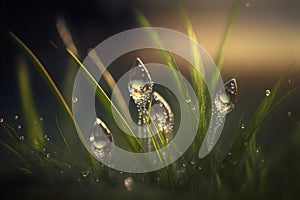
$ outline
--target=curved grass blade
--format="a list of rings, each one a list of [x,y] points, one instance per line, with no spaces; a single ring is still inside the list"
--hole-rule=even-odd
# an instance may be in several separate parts
[[[239,10],[241,2],[243,1],[239,0],[235,0],[232,7],[230,16],[229,16],[225,31],[224,35],[223,36],[222,41],[220,45],[219,51],[215,60],[218,68],[221,71],[222,68],[224,63],[225,53],[226,48],[229,38],[229,36],[233,28],[234,20],[235,20]]]
[[[47,71],[43,65],[30,49],[12,32],[8,32],[11,37],[22,49],[29,57],[32,61],[43,78],[55,95],[59,101],[62,105],[65,111],[70,118],[71,119],[73,120],[73,116],[71,111],[66,102],[64,98],[56,85]]]
[[[18,76],[20,92],[22,108],[23,110],[25,123],[25,127],[28,139],[35,149],[39,148],[43,145],[44,141],[42,124],[41,123],[39,119],[33,98],[33,95],[31,90],[30,81],[29,77],[24,58],[20,58],[18,62]]]

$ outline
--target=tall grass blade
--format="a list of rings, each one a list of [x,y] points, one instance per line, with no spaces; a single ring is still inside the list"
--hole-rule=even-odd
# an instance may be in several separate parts
[[[24,115],[25,127],[27,135],[26,135],[28,140],[36,149],[41,147],[42,146],[44,142],[43,131],[42,125],[39,119],[39,116],[34,103],[32,91],[31,92],[30,80],[28,72],[26,66],[24,58],[20,58],[18,62],[18,76],[20,92],[21,101],[23,113]]]
[[[241,0],[235,0],[232,7],[228,21],[226,27],[225,32],[222,39],[220,46],[219,51],[215,60],[217,66],[220,71],[221,71],[224,62],[225,54],[226,47],[229,39],[229,35],[230,35],[233,28],[233,25],[237,15],[240,8]]]

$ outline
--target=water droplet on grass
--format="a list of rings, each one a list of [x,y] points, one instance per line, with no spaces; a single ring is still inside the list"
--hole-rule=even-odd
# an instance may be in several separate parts
[[[4,122],[4,118],[0,118],[0,123],[3,123]]]
[[[250,7],[250,3],[248,2],[246,2],[245,5],[248,9]]]
[[[219,112],[224,113],[229,113],[234,108],[237,101],[237,82],[235,78],[231,79],[227,82],[226,82],[224,86],[225,88],[225,93],[224,93],[220,91],[216,94],[216,98],[214,100],[215,105]]]
[[[19,119],[19,116],[17,115],[15,115],[14,119],[17,120]]]
[[[24,141],[25,139],[23,135],[19,137],[20,142],[21,141]]]
[[[98,118],[97,118],[92,128],[90,138],[90,144],[91,150],[98,159],[105,160],[109,160],[113,149],[113,145],[110,143],[114,142],[113,137],[110,131],[104,123]]]
[[[157,127],[160,132],[165,134],[167,141],[166,141],[167,143],[169,139],[173,138],[173,131],[172,133],[174,120],[174,115],[171,109],[171,108],[165,99],[157,92],[153,92],[153,98],[151,107],[150,112],[150,118],[152,123]]]
[[[153,86],[154,84],[148,71],[143,63],[140,58],[136,58],[130,71],[129,78],[128,88],[130,95],[136,104],[141,107],[145,107],[145,106],[147,102],[150,98],[150,96],[153,90]]]
[[[242,131],[243,130],[245,129],[245,125],[243,123],[241,126]]]
[[[81,174],[83,178],[84,178],[88,177],[90,173],[88,169],[87,171],[82,171]]]
[[[265,94],[267,97],[271,95],[271,90],[267,89],[266,88]]]
[[[18,125],[17,128],[19,130],[23,127],[20,125]]]
[[[78,99],[77,97],[72,97],[72,102],[75,103],[79,100]]]
[[[290,111],[287,113],[288,117],[291,117],[292,115],[292,113]]]
[[[47,153],[46,156],[47,159],[49,159],[51,155],[49,154],[51,153]]]
[[[202,167],[200,166],[199,165],[198,170],[202,170]]]
[[[133,187],[134,181],[132,177],[127,177],[129,178],[124,179],[124,186],[125,186],[127,190],[131,191]]]
[[[45,119],[42,117],[40,117],[39,120],[42,121]]]

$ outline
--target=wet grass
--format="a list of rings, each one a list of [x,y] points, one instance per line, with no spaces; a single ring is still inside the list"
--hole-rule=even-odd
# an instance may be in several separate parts
[[[88,196],[110,198],[134,198],[140,195],[148,199],[159,198],[190,198],[194,197],[226,199],[247,197],[264,199],[269,198],[293,198],[298,192],[300,174],[299,150],[300,140],[299,136],[300,126],[296,120],[291,139],[287,139],[288,149],[283,143],[274,149],[274,157],[264,158],[261,147],[256,144],[257,135],[265,120],[278,105],[298,89],[294,87],[279,97],[278,94],[283,81],[286,77],[286,73],[283,73],[271,90],[271,94],[264,97],[259,105],[245,125],[241,123],[230,124],[229,128],[224,129],[228,132],[234,132],[230,148],[224,148],[221,138],[211,153],[203,159],[198,158],[199,149],[209,122],[209,115],[207,114],[210,109],[206,88],[201,76],[193,70],[189,71],[192,85],[196,90],[200,108],[201,120],[199,126],[199,131],[194,142],[185,154],[174,164],[155,172],[140,174],[131,174],[110,169],[99,162],[85,149],[84,139],[74,131],[76,126],[69,104],[45,67],[25,43],[10,31],[11,39],[19,46],[47,84],[69,120],[66,121],[73,126],[73,131],[68,133],[61,130],[59,117],[56,117],[57,133],[61,140],[60,146],[53,142],[44,132],[43,123],[35,106],[28,70],[30,70],[22,56],[18,65],[18,76],[23,113],[26,118],[24,126],[24,136],[20,136],[18,132],[5,121],[1,123],[1,132],[3,136],[0,142],[6,154],[12,157],[12,173],[17,175],[16,181],[20,183],[21,187],[16,186],[14,181],[6,183],[2,186],[4,193],[11,197],[16,197],[21,194],[13,193],[14,187],[31,197],[35,198],[44,193],[50,194],[44,198],[55,198],[52,194],[57,192],[63,197],[79,198]],[[86,78],[97,87],[97,98],[102,106],[107,109],[108,114],[113,108],[119,114],[119,118],[126,126],[126,121],[116,107],[112,103],[102,87],[91,76],[80,61],[71,50],[66,49],[71,59],[86,72]],[[235,1],[223,38],[219,53],[215,61],[221,70],[224,61],[226,44],[238,10],[240,1]],[[132,151],[138,152],[143,148],[137,139],[126,134],[117,133],[118,141]],[[180,6],[180,13],[186,28],[186,32],[193,40],[197,40],[190,21],[184,8]],[[161,51],[161,56],[165,63],[174,69],[179,70],[174,57],[169,52]],[[144,15],[136,10],[137,20],[142,27],[151,25]],[[134,181],[131,192],[124,186],[124,179],[128,177],[132,177]],[[201,66],[201,58],[199,53],[193,48],[195,63]],[[155,33],[149,33],[149,37],[151,37],[158,47],[161,45]],[[228,115],[234,115],[244,122],[243,114],[234,112]],[[185,90],[180,83],[180,77],[177,77],[178,87],[182,87],[182,95],[186,95]],[[33,193],[28,193],[33,189],[37,190]]]

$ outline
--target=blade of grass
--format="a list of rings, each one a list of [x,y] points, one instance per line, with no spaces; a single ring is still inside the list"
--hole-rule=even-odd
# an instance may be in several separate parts
[[[61,138],[63,141],[69,152],[72,153],[70,146],[68,142],[64,136],[64,135],[59,125],[58,118],[56,114],[55,113],[55,117],[57,128]]]
[[[40,73],[43,78],[55,95],[60,103],[61,103],[65,111],[70,118],[71,119],[73,120],[73,116],[71,111],[68,106],[64,98],[56,85],[49,74],[46,69],[43,65],[30,49],[12,32],[9,32],[9,34],[14,41],[15,41],[17,45],[19,45],[22,49],[28,56],[32,61],[37,69]]]
[[[30,81],[29,77],[24,58],[20,58],[18,62],[18,74],[20,93],[22,107],[24,116],[25,124],[26,131],[28,139],[33,145],[35,149],[39,148],[43,145],[44,141],[42,124],[40,122],[33,98],[33,95],[31,90]]]
[[[219,70],[221,71],[224,62],[225,54],[226,47],[229,39],[229,35],[230,35],[233,28],[233,25],[239,10],[241,2],[243,1],[239,0],[235,0],[232,7],[230,14],[226,27],[225,32],[223,36],[222,41],[220,45],[219,51],[215,60],[216,60],[216,64]]]

